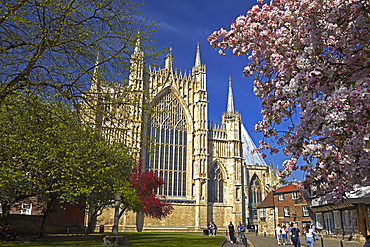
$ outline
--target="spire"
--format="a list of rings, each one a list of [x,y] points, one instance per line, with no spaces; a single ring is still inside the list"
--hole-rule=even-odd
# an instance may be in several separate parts
[[[166,56],[165,63],[165,68],[170,70],[171,72],[173,69],[173,60],[172,51],[172,47],[170,47],[170,51],[168,55]]]
[[[276,175],[277,177],[280,172],[279,165],[279,164],[277,163],[276,171]]]
[[[273,170],[273,166],[271,161],[271,157],[270,159],[269,166],[269,170],[273,171],[271,170]]]
[[[234,103],[232,90],[231,77],[229,77],[229,90],[228,99],[227,112],[232,112],[236,111],[234,109]]]
[[[141,50],[141,44],[140,35],[140,31],[138,31],[137,38],[135,45],[133,56],[139,57],[138,56],[144,57],[143,56],[143,52]]]
[[[141,51],[140,46],[141,45],[140,42],[140,30],[138,33],[138,38],[137,38],[134,50],[134,54],[139,55],[140,51]]]
[[[201,65],[200,50],[199,45],[199,41],[197,44],[197,51],[196,55],[195,66],[200,66]]]
[[[99,74],[99,55],[100,55],[99,51],[98,51],[95,64],[93,75],[93,82],[97,83]]]

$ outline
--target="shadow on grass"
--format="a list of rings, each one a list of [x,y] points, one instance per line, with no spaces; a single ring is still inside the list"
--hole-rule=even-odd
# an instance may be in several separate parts
[[[128,240],[128,245],[139,246],[159,246],[163,247],[164,246],[168,247],[177,246],[201,246],[199,247],[208,246],[215,246],[219,247],[223,243],[224,237],[213,237],[213,238],[205,236],[198,235],[184,234],[179,234],[157,233],[147,233],[127,233],[125,234]]]
[[[134,232],[126,233],[122,233],[118,234],[127,236],[127,243],[129,246],[162,247],[174,247],[172,246],[192,247],[196,246],[203,247],[220,247],[225,237],[220,236],[216,237],[210,237],[184,233],[185,234],[171,233],[150,233],[144,232],[140,233]],[[109,232],[104,234],[97,234],[79,237],[57,236],[48,236],[44,238],[26,238],[16,242],[8,242],[0,244],[0,246],[44,246],[61,247],[70,246],[83,247],[102,246],[104,236],[111,235]]]

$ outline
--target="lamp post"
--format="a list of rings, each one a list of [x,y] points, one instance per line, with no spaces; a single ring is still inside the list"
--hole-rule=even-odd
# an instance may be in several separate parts
[[[243,160],[244,162],[243,155],[243,146],[241,130],[241,119],[239,116],[239,144],[240,160],[241,178],[241,187],[242,193],[241,191],[242,205],[242,222],[245,226],[246,224],[246,209],[245,200],[245,196],[244,173]]]

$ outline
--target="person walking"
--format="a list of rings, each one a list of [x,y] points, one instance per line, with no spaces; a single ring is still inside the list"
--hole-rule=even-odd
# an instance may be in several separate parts
[[[316,234],[314,230],[310,227],[310,224],[308,224],[305,226],[305,230],[304,232],[306,236],[306,241],[308,245],[308,247],[314,247],[314,243],[315,239],[314,238]]]
[[[255,225],[255,227],[256,237],[258,234],[258,225]]]
[[[311,223],[311,229],[314,231],[315,235],[315,239],[318,240],[318,238],[316,232],[316,228],[314,224],[315,223]]]
[[[235,230],[233,225],[231,221],[230,222],[230,223],[228,227],[229,232],[230,240],[231,243],[235,243],[236,242],[235,237]]]
[[[245,238],[244,234],[245,230],[245,228],[243,224],[242,225],[241,221],[239,221],[239,224],[237,228],[237,232],[240,245],[241,243],[242,245]]]
[[[298,228],[296,223],[292,224],[291,225],[292,228],[291,231],[290,239],[291,241],[294,246],[295,247],[300,247],[300,230]]]
[[[289,238],[289,241],[292,246],[293,244],[291,238],[291,231],[293,227],[293,223],[290,223],[290,224],[287,230],[288,230],[287,238]]]
[[[275,229],[275,232],[278,243],[278,245],[282,244],[280,243],[281,229],[280,225],[279,223]]]
[[[285,245],[287,242],[287,230],[285,225],[283,225],[281,230],[282,240],[283,245]]]

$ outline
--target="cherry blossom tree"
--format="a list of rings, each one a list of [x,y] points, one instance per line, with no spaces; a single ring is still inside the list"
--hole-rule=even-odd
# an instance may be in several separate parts
[[[253,6],[246,15],[242,15],[232,22],[228,31],[222,28],[209,36],[208,41],[223,56],[226,49],[232,49],[233,54],[239,56],[247,55],[250,61],[244,69],[244,76],[254,76],[254,92],[261,100],[262,121],[255,125],[255,130],[263,133],[264,137],[259,149],[269,149],[271,153],[277,153],[282,150],[289,158],[283,164],[283,169],[280,173],[282,183],[287,181],[293,170],[301,169],[307,173],[303,183],[295,181],[302,189],[305,184],[313,190],[319,188],[334,192],[333,199],[338,202],[345,197],[345,192],[351,190],[355,184],[370,184],[370,165],[369,161],[370,141],[370,87],[369,83],[370,69],[370,4],[366,0],[274,0],[269,3],[259,0],[258,4]],[[297,162],[301,157],[305,163],[299,167]]]

